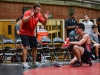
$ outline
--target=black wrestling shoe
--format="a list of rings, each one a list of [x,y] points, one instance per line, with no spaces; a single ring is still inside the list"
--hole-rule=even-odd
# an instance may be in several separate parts
[[[88,66],[92,66],[92,64],[91,59],[88,59],[85,63],[90,65]]]
[[[88,61],[89,62],[89,66],[92,66],[92,63],[90,58]]]
[[[77,63],[78,67],[83,65],[83,63],[79,61],[77,61]]]
[[[88,64],[90,65],[88,66],[92,66],[92,62]]]
[[[99,60],[99,56],[96,56],[96,60]]]
[[[82,66],[82,62],[77,61],[71,65],[70,66],[74,67],[78,67]]]

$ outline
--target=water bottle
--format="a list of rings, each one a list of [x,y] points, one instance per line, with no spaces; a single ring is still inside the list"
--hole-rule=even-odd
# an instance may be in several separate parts
[[[44,57],[42,53],[41,56],[41,63],[44,63]]]

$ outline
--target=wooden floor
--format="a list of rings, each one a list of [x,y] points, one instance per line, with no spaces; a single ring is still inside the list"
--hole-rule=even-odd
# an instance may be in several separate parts
[[[60,67],[57,67],[53,66],[53,62],[49,62],[42,65],[44,66],[40,68],[34,68],[26,69],[22,67],[21,63],[4,63],[0,64],[0,75],[100,75],[100,60],[98,61],[93,61],[92,60],[93,64],[90,68],[87,64],[85,64],[81,67],[71,67],[67,64],[70,62],[61,62],[64,64]],[[29,66],[31,63],[32,62],[29,62]]]

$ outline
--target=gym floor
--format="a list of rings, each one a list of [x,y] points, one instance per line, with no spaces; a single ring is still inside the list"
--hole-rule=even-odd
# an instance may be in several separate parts
[[[90,68],[88,64],[85,64],[81,67],[71,67],[67,64],[70,62],[64,62],[66,61],[62,62],[60,62],[64,64],[60,67],[57,67],[53,66],[53,62],[44,63],[42,67],[38,68],[32,68],[26,69],[22,67],[21,63],[4,63],[0,64],[0,75],[100,75],[100,60],[96,60],[98,61],[93,61],[92,60],[93,64]],[[29,62],[29,66],[31,63],[32,62]]]

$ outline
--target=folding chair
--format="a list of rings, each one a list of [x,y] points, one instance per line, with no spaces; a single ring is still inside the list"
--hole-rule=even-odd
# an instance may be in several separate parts
[[[48,38],[48,34],[47,30],[43,29],[45,30],[38,31],[37,34],[37,38],[40,45],[40,47],[38,47],[38,50],[41,50],[41,52],[43,55],[41,56],[45,56],[46,55],[45,51],[46,53],[49,48],[48,45],[49,47],[49,43],[51,43],[50,39]]]
[[[60,44],[64,43],[64,42],[61,38],[57,37],[58,38],[54,38],[53,41],[54,54],[55,59],[58,61],[57,52],[57,50],[61,49],[61,47],[55,47],[56,42],[57,43],[61,43]]]
[[[2,43],[0,39],[0,48],[1,46],[0,51],[0,63],[3,63],[3,58],[2,47]]]
[[[17,47],[16,49],[16,44],[22,44],[22,42],[20,38],[19,39],[15,39],[15,47],[16,53],[12,56],[11,61],[12,62],[22,62],[22,55],[20,55],[20,53],[22,50],[22,48],[18,49]]]
[[[16,47],[16,53],[11,59],[12,62],[22,62],[22,55],[20,53],[23,49],[24,48],[17,49]],[[26,61],[28,62],[32,62],[32,61],[31,48],[29,48],[28,51],[27,57]],[[20,38],[15,40],[15,44],[22,44],[22,40]]]
[[[41,53],[43,54],[44,58],[44,63],[46,59],[46,57],[49,57],[50,59],[50,52],[48,52],[49,48],[49,43],[51,43],[51,42],[50,38],[49,38],[45,36],[44,35],[41,39],[41,51],[42,49]]]
[[[15,45],[15,44],[12,39],[8,38],[6,38],[2,40],[2,44],[3,56],[5,62],[6,64],[7,56],[12,56],[13,55],[12,52],[14,52],[15,48],[13,50],[12,48],[7,46],[6,47],[3,45],[7,44],[11,44]],[[9,53],[9,51],[10,51],[10,52]],[[6,54],[6,52],[7,52],[7,53]]]
[[[5,38],[6,38],[6,36],[2,34],[0,36],[0,48],[1,46],[0,51],[0,63],[3,63],[3,56],[2,45],[2,39]]]
[[[45,36],[43,36],[41,40],[41,44],[43,56],[45,57],[46,55],[45,51],[48,50],[49,50],[49,43],[51,43],[50,38],[49,38]],[[43,47],[43,45],[44,45],[44,46]]]
[[[22,42],[20,38],[15,40],[15,44],[22,44]]]
[[[70,40],[69,38],[66,38],[65,43],[62,45],[61,49],[65,49],[64,57],[63,61],[67,60],[66,59],[67,56],[67,59],[71,60],[72,56],[72,52],[70,51],[72,47],[68,47],[68,44]]]

